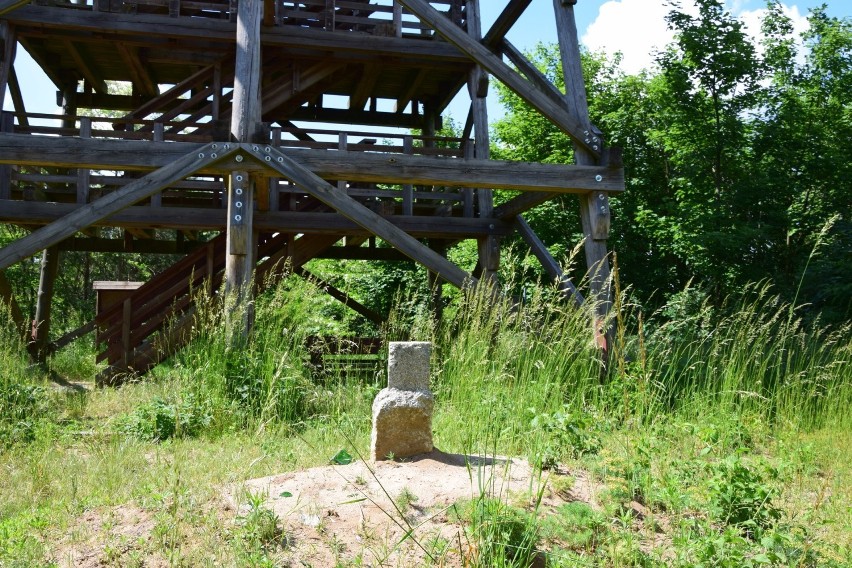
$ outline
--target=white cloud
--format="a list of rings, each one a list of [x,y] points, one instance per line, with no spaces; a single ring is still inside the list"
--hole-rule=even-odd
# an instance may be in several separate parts
[[[622,68],[628,73],[633,74],[652,67],[655,54],[672,41],[674,33],[666,27],[665,17],[671,9],[669,2],[658,0],[609,0],[601,5],[597,18],[589,26],[580,41],[593,52],[601,51],[612,57],[617,51],[623,54]],[[745,22],[747,32],[754,38],[760,35],[760,19],[766,11],[765,9],[743,10],[749,0],[730,0],[727,8]],[[795,4],[791,7],[783,5],[784,13],[793,20],[796,35],[807,28],[807,21]],[[682,0],[682,9],[688,13],[697,14],[697,8],[688,0]]]
[[[755,42],[758,52],[763,54],[764,48],[757,39],[761,37],[761,21],[767,11],[764,7],[760,9],[744,11],[738,14],[739,19],[745,24],[745,31]],[[800,63],[804,61],[803,44],[800,37],[803,32],[807,30],[809,26],[806,15],[801,14],[800,10],[797,5],[787,6],[782,4],[782,12],[791,20],[793,27],[793,35],[797,38],[798,56],[801,60]]]
[[[622,68],[629,73],[637,73],[644,68],[649,68],[653,62],[654,54],[665,47],[673,39],[673,33],[667,29],[665,17],[671,9],[666,3],[659,0],[610,0],[601,5],[598,16],[587,29],[580,41],[591,51],[602,51],[611,56],[620,51],[623,55]],[[684,2],[684,9],[691,9],[692,5]]]

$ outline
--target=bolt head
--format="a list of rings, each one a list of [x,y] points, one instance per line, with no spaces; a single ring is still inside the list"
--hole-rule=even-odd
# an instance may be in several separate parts
[[[235,178],[237,182],[242,182],[243,180],[243,176],[241,175],[236,175]]]
[[[243,194],[243,190],[241,188],[237,188],[235,191],[235,194],[239,196]]]
[[[242,155],[237,155],[235,158],[235,159],[238,163],[243,161],[243,159],[244,159]]]
[[[235,201],[235,207],[239,209],[240,208],[242,208],[243,204],[241,201],[237,201],[236,203]]]
[[[203,153],[199,153],[198,156],[199,159],[203,159],[205,156],[205,154]]]
[[[212,159],[216,159],[218,157],[217,154],[218,153],[213,152],[215,153],[211,153],[211,157]]]
[[[596,175],[595,180],[597,182],[602,182],[603,178],[603,176],[601,175]]]
[[[271,152],[271,149],[273,149],[269,146],[268,145],[265,149],[265,150],[267,153]]]
[[[234,220],[237,222],[241,222],[242,220],[242,216],[238,214],[234,216]]]

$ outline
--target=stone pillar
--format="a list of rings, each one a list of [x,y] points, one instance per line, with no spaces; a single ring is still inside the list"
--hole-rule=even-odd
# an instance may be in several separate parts
[[[433,445],[431,424],[434,399],[429,387],[431,342],[391,342],[389,346],[388,367],[388,387],[379,392],[373,403],[373,424],[371,444],[371,457],[373,461],[408,457],[432,451]]]

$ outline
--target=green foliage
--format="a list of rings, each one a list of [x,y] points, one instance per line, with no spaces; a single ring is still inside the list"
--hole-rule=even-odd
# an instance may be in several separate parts
[[[808,305],[805,317],[841,324],[852,316],[850,285],[852,281],[852,205],[848,197],[852,172],[846,143],[852,136],[852,22],[827,16],[823,7],[811,11],[803,57],[797,57],[792,26],[776,2],[771,2],[764,23],[763,54],[720,0],[696,0],[697,13],[687,13],[676,6],[667,18],[676,40],[658,56],[656,69],[628,77],[601,54],[582,54],[592,123],[602,129],[607,145],[624,148],[627,191],[611,200],[614,221],[610,242],[618,254],[622,280],[631,284],[636,299],[654,310],[692,281],[698,282],[713,305],[749,282],[772,278],[785,302]],[[499,96],[508,113],[493,126],[499,145],[494,154],[502,158],[564,163],[574,160],[567,138],[508,89],[498,85]],[[564,257],[581,238],[574,199],[564,196],[524,215],[558,258]],[[561,89],[563,81],[557,47],[541,44],[529,54],[532,61]],[[583,276],[582,266],[571,273],[576,281]],[[530,276],[522,265],[514,271]]]
[[[748,536],[753,536],[770,527],[780,518],[780,512],[774,506],[772,501],[776,494],[772,484],[778,474],[775,469],[760,463],[746,464],[741,457],[735,454],[726,458],[718,463],[711,465],[712,473],[709,483],[711,507],[717,519],[726,524],[739,528]]]
[[[169,402],[156,398],[140,406],[131,414],[124,419],[121,428],[122,432],[142,440],[160,442],[175,438],[190,438],[202,434],[212,421],[212,415],[209,403],[198,399],[191,394],[181,400]]]
[[[567,405],[553,413],[536,413],[534,408],[529,411],[534,415],[530,422],[531,434],[540,434],[548,443],[541,449],[539,453],[531,458],[532,462],[539,464],[544,468],[555,468],[565,457],[574,459],[590,454],[595,454],[601,449],[601,440],[597,433],[600,417],[579,410],[575,410]]]
[[[460,517],[468,524],[470,532],[471,556],[466,564],[472,567],[493,568],[513,567],[527,568],[531,565],[536,554],[536,546],[539,535],[538,521],[531,515],[500,500],[483,495],[462,507]]]

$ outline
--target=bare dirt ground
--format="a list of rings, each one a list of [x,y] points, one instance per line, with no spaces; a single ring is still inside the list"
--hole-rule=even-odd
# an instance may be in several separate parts
[[[339,566],[461,566],[475,551],[453,509],[453,505],[487,494],[520,508],[540,499],[539,514],[546,515],[564,503],[578,500],[598,509],[596,496],[601,489],[582,471],[557,470],[538,475],[528,463],[518,459],[474,457],[435,451],[403,461],[385,461],[371,464],[359,460],[347,465],[331,465],[252,480],[224,489],[221,501],[210,505],[225,534],[241,524],[249,512],[248,495],[253,495],[278,516],[285,544],[274,554],[276,565],[326,567]],[[61,567],[143,566],[158,568],[170,565],[158,541],[155,515],[132,504],[86,511],[53,546],[52,559]]]
[[[453,504],[487,494],[521,507],[543,494],[540,511],[554,508],[568,501],[583,501],[595,507],[596,489],[586,475],[573,472],[568,482],[568,472],[551,472],[539,477],[525,460],[471,457],[434,451],[402,462],[385,461],[368,465],[360,461],[344,466],[328,466],[249,481],[231,495],[234,503],[241,501],[239,491],[265,494],[267,505],[282,519],[290,539],[285,558],[294,566],[333,566],[349,562],[371,566],[399,566],[424,565],[430,561],[435,565],[460,566],[472,547],[451,510]]]

